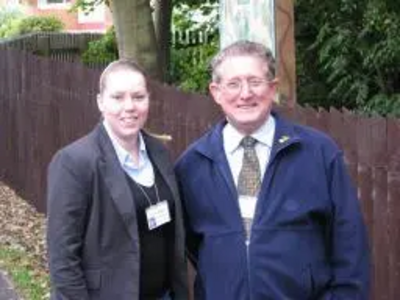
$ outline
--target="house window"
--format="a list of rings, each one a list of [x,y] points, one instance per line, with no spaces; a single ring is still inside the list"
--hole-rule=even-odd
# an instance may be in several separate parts
[[[70,7],[71,3],[71,0],[38,0],[38,7],[42,9],[51,8],[66,8]]]
[[[9,0],[2,3],[2,4],[6,4],[6,6],[11,7],[15,6],[19,4],[19,0]],[[1,3],[1,0],[0,2]]]
[[[95,6],[94,10],[88,13],[81,11],[83,10],[78,10],[78,22],[79,24],[98,23],[104,23],[105,21],[105,9],[106,7],[104,3]]]
[[[66,4],[70,2],[70,0],[47,0],[46,2],[49,4]]]

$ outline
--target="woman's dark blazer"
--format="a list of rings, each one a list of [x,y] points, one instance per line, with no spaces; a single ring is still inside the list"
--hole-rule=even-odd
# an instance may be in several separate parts
[[[139,299],[140,249],[134,201],[129,186],[110,139],[101,123],[91,133],[57,152],[49,165],[48,174],[47,206],[48,224],[47,234],[49,265],[52,288],[52,299],[67,299],[126,300]],[[154,138],[143,132],[146,148],[152,161],[160,171],[163,178],[171,190],[175,203],[175,250],[172,274],[173,284],[172,299],[187,299],[187,277],[184,253],[184,237],[181,206],[174,174],[167,152],[161,143]]]

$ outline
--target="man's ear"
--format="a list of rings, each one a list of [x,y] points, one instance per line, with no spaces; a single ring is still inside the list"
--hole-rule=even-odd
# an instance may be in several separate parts
[[[209,89],[210,93],[212,96],[214,100],[217,104],[219,104],[221,91],[220,87],[217,83],[213,82],[212,81],[209,85]]]
[[[100,112],[103,112],[104,109],[103,104],[103,100],[100,94],[97,94],[96,100],[97,104],[97,106]]]
[[[274,93],[278,93],[279,84],[279,80],[277,77],[273,79],[270,84],[271,84],[271,87]]]

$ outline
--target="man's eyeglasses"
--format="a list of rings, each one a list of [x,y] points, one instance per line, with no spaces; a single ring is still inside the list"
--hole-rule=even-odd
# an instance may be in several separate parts
[[[239,79],[231,80],[220,84],[226,91],[233,95],[237,95],[238,94],[242,91],[244,84],[244,82],[246,82],[249,89],[250,89],[254,92],[259,92],[269,84],[273,82],[273,81],[262,78],[250,78],[248,79],[241,80]]]

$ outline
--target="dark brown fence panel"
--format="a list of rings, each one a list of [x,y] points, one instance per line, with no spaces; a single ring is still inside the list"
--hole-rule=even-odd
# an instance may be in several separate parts
[[[95,94],[94,77],[98,78],[99,71],[88,69],[82,66],[35,56],[12,49],[2,49],[0,57],[1,74],[0,89],[0,99],[1,103],[0,120],[2,135],[2,146],[0,153],[3,179],[21,195],[33,203],[41,211],[45,210],[45,203],[44,196],[47,164],[56,150],[87,132],[98,121],[98,115],[95,105]]]
[[[365,156],[365,160],[363,163],[369,166],[372,171],[372,178],[371,205],[373,213],[373,224],[370,226],[371,236],[375,242],[372,248],[373,262],[374,271],[373,286],[374,290],[378,290],[380,286],[384,286],[389,279],[388,271],[390,267],[388,257],[385,253],[386,249],[390,246],[390,239],[387,220],[388,209],[387,196],[387,156],[385,155],[387,152],[387,123],[385,119],[381,118],[371,118],[363,122],[364,127],[369,129],[364,133],[369,133],[365,137],[366,141],[359,142],[361,152],[370,154]],[[382,290],[379,295],[380,299],[388,299],[389,295],[387,290]]]
[[[342,133],[341,146],[345,154],[345,157],[349,172],[355,184],[357,185],[358,159],[358,155],[357,151],[358,147],[357,142],[357,116],[353,115],[351,112],[344,110],[343,115],[341,127]]]
[[[103,35],[99,33],[72,33],[62,32],[58,33],[50,32],[47,33],[42,32],[38,33],[33,33],[7,39],[0,40],[0,47],[6,47],[21,50],[40,55],[44,55],[55,59],[63,61],[76,62],[81,61],[81,55],[84,50],[86,50],[89,42],[100,39]]]
[[[370,127],[372,123],[371,119],[359,118],[357,124],[357,133],[356,137],[358,148],[358,173],[357,177],[358,187],[358,194],[362,204],[364,210],[364,214],[367,224],[369,224],[369,232],[372,239],[374,238],[374,231],[373,229],[375,225],[374,223],[373,198],[372,200],[373,185],[372,176],[373,170],[371,167],[372,156],[372,152],[368,151],[365,151],[365,149],[369,149],[370,145]]]
[[[194,94],[179,92],[174,88],[155,83],[152,83],[151,87],[152,91],[152,98],[150,116],[147,126],[153,133],[170,135],[172,139],[167,145],[171,151],[172,157],[177,158],[180,153],[186,148],[188,144],[192,142],[213,125],[221,115],[219,109],[211,98]]]
[[[390,276],[389,271],[391,267],[390,262],[390,257],[387,253],[387,250],[391,247],[390,224],[390,220],[388,217],[389,211],[389,207],[387,199],[388,193],[388,175],[387,168],[378,167],[374,169],[372,181],[374,186],[373,193],[373,201],[374,223],[369,226],[370,231],[372,231],[371,238],[374,242],[372,246],[373,266],[373,276],[372,280],[373,284],[373,291],[375,291],[375,296],[379,290],[379,299],[376,295],[375,299],[384,300],[394,299],[390,297],[390,289],[384,288],[390,280]]]
[[[388,158],[388,207],[388,221],[390,225],[389,232],[390,239],[391,241],[390,246],[387,250],[387,254],[389,258],[390,267],[389,272],[389,282],[381,288],[387,288],[389,291],[390,299],[400,299],[400,218],[400,147],[399,143],[400,139],[400,120],[388,120],[388,138],[387,142],[388,148],[388,153],[386,154]]]
[[[342,146],[342,137],[345,132],[343,128],[343,117],[341,113],[341,112],[334,108],[331,108],[328,115],[327,116],[327,129],[326,133],[330,135],[338,144],[341,148]]]

